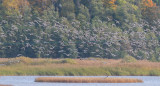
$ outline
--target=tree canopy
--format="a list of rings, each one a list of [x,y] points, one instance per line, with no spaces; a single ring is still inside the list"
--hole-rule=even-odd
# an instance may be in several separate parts
[[[117,59],[122,58],[126,56],[130,56],[139,59],[147,59],[156,61],[160,61],[160,23],[160,0],[1,0],[0,3],[0,57],[7,57],[26,56],[35,58],[39,57],[56,58],[80,58],[93,57],[110,58]]]

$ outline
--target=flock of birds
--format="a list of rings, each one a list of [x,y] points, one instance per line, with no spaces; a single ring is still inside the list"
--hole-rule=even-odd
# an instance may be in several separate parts
[[[3,19],[0,23],[0,50],[8,50],[13,51],[11,50],[16,49],[20,51],[16,53],[18,57],[24,54],[23,52],[27,51],[27,49],[35,51],[29,53],[37,53],[43,57],[53,57],[59,54],[63,55],[65,57],[70,57],[74,55],[78,57],[84,57],[88,55],[96,57],[116,57],[120,56],[120,51],[122,51],[126,52],[131,55],[141,59],[142,58],[143,58],[141,54],[139,54],[139,52],[143,53],[149,59],[151,55],[155,53],[159,53],[160,51],[155,51],[155,47],[160,47],[160,39],[157,38],[160,37],[160,20],[156,22],[155,22],[157,26],[156,27],[144,28],[145,26],[149,27],[147,22],[143,21],[140,23],[132,23],[128,25],[130,26],[127,31],[122,31],[114,24],[110,26],[107,26],[106,22],[103,22],[99,20],[95,20],[98,25],[99,23],[99,26],[87,22],[83,25],[82,25],[77,21],[73,21],[70,26],[64,24],[56,21],[53,23],[44,20],[40,18],[36,18],[38,19],[30,22],[25,22],[27,23],[23,26],[27,28],[21,28],[22,24],[18,23],[13,25],[9,28],[2,26],[8,23],[8,21],[4,20]],[[135,31],[138,27],[140,30]],[[120,23],[120,22],[116,20],[116,23]],[[65,19],[64,17],[64,21],[65,23]],[[38,25],[38,27],[34,26]],[[140,29],[143,28],[143,30]],[[63,23],[63,18],[62,21]]]

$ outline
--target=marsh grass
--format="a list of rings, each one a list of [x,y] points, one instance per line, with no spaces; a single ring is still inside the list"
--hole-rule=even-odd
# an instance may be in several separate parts
[[[110,78],[106,77],[108,78],[104,78],[100,77],[102,78],[98,77],[39,77],[41,78],[37,78],[36,77],[35,82],[49,82],[64,83],[142,83],[143,81],[138,79],[126,78]]]
[[[150,62],[146,60],[140,60],[142,61],[137,60],[136,62],[124,62],[124,64],[120,58],[120,60],[106,59],[97,59],[99,60],[93,59],[81,59],[83,60],[77,59],[71,59],[71,62],[63,62],[62,61],[67,59],[48,59],[40,58],[38,59],[31,59],[26,63],[19,63],[8,65],[0,65],[0,74],[1,76],[12,75],[10,76],[17,75],[21,76],[24,75],[39,75],[58,76],[106,76],[104,75],[113,76],[154,76],[160,76],[160,63],[158,62]],[[3,59],[0,63],[4,63],[11,59]],[[74,65],[72,62],[75,62]]]
[[[68,58],[66,59],[64,59],[60,62],[63,63],[67,63],[72,64],[76,64],[75,60]]]
[[[13,86],[11,85],[0,85],[1,86]]]

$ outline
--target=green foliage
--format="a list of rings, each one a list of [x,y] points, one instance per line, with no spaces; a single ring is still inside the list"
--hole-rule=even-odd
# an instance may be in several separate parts
[[[31,64],[32,63],[32,59],[28,57],[20,56],[21,57],[12,58],[7,61],[8,62],[3,62],[3,64],[8,65],[14,65],[22,63],[23,64]]]
[[[21,62],[19,63],[30,64],[32,61],[32,59],[28,57],[20,56],[21,57],[16,57],[15,60],[19,60]]]
[[[152,56],[149,60],[153,62],[157,62],[158,61],[154,55],[152,55]]]
[[[90,16],[89,9],[83,5],[82,4],[79,8],[79,14],[78,12],[76,19],[77,17],[77,21],[78,20],[81,22],[85,21],[89,21],[90,20]]]
[[[160,73],[158,70],[151,70],[150,72],[150,76],[158,76]]]
[[[68,58],[63,60],[62,59],[61,63],[67,63],[72,64],[76,64],[76,61],[72,59]]]
[[[127,55],[123,58],[122,62],[136,62],[137,61],[134,57]]]
[[[160,6],[160,1],[158,0],[153,0],[156,4]]]
[[[61,17],[65,17],[69,19],[67,20],[71,20],[75,18],[75,9],[74,11],[75,7],[74,5],[75,5],[73,0],[60,0],[59,4],[60,6],[59,12]]]
[[[52,58],[84,58],[89,57],[112,58],[117,59],[122,58],[127,55],[134,57],[137,59],[148,59],[156,61],[160,60],[159,59],[159,50],[158,48],[160,43],[159,25],[160,25],[159,21],[160,17],[159,2],[158,0],[150,0],[150,2],[146,3],[142,0],[12,0],[10,3],[10,0],[4,0],[0,2],[0,56],[5,58],[16,57],[20,55],[35,58],[43,57]]]

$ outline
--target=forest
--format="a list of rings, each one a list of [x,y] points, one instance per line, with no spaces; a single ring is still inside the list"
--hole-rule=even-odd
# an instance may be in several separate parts
[[[139,59],[140,60],[145,59],[153,61],[160,61],[160,0],[0,0],[0,58],[10,58],[14,57],[23,56],[34,58],[82,58],[93,57],[113,59],[118,59],[127,57]]]

